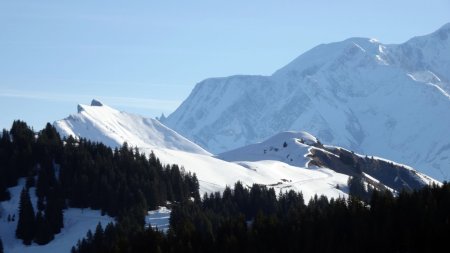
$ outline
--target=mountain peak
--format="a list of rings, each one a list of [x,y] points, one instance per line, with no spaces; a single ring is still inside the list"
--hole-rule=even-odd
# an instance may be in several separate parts
[[[447,40],[450,34],[450,22],[448,23],[447,23],[440,28],[435,32],[439,37],[442,40]]]
[[[91,102],[91,106],[102,106],[105,105],[101,102],[95,99],[94,98]]]
[[[443,30],[449,32],[450,32],[450,22],[447,23],[440,27],[437,31],[439,31]]]
[[[78,104],[78,114],[74,114],[64,119],[55,122],[54,125],[62,136],[70,136],[86,138],[94,141],[101,142],[112,147],[119,147],[125,142],[134,147],[138,147],[144,150],[163,149],[177,150],[187,152],[205,155],[211,154],[185,138],[156,120],[129,113],[119,111],[94,99],[90,105]]]

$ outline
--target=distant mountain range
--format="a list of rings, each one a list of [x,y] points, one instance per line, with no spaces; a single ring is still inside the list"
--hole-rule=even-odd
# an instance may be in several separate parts
[[[384,44],[376,40],[364,38],[351,38],[340,42],[320,45],[306,52],[270,76],[236,76],[207,79],[197,84],[190,95],[176,111],[163,120],[164,124],[209,151],[215,154],[262,141],[283,131],[308,131],[322,141],[364,154],[372,154],[409,165],[440,180],[448,179],[450,175],[450,85],[450,22],[429,35],[415,37],[400,45]]]

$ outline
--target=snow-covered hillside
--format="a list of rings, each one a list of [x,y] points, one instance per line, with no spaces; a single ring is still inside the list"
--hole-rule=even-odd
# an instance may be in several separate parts
[[[289,164],[279,159],[266,159],[262,161],[253,160],[229,162],[213,156],[199,147],[155,120],[147,119],[140,116],[118,111],[97,101],[93,101],[91,106],[79,106],[79,113],[59,121],[54,124],[63,136],[73,135],[101,142],[113,147],[117,146],[120,141],[127,142],[129,146],[138,148],[142,151],[150,154],[152,150],[162,162],[168,164],[179,164],[189,171],[196,173],[199,180],[201,193],[218,191],[222,191],[226,186],[233,186],[238,180],[244,184],[250,186],[255,183],[273,186],[279,189],[292,189],[303,192],[307,200],[315,194],[322,194],[332,197],[345,196],[348,176],[326,168],[306,168],[309,159],[304,156],[309,152],[306,147],[299,151],[303,153],[297,164]],[[171,140],[180,140],[182,146],[175,142],[165,142],[160,140],[166,140],[169,133]],[[135,133],[139,133],[147,138],[136,138]],[[335,189],[336,185],[342,185],[341,189]],[[156,144],[153,135],[158,140]]]
[[[277,133],[289,130],[306,130],[326,143],[340,146],[361,153],[375,155],[410,165],[429,175],[441,180],[448,179],[450,175],[450,113],[450,100],[448,94],[450,90],[450,23],[431,34],[414,38],[402,44],[396,45],[383,44],[374,39],[351,38],[341,42],[320,45],[303,54],[270,76],[236,76],[208,79],[197,84],[190,95],[175,112],[170,115],[163,123],[213,153],[219,153],[264,140]]]
[[[316,138],[310,134],[305,132],[282,132],[260,143],[253,144],[220,154],[217,156],[224,160],[245,165],[251,168],[259,163],[262,167],[269,161],[278,161],[290,166],[314,169],[318,167],[323,168],[328,168],[335,172],[351,176],[358,176],[358,174],[366,178],[369,183],[381,183],[382,187],[386,186],[390,189],[398,191],[402,189],[415,189],[432,184],[441,184],[439,182],[422,173],[416,171],[410,167],[377,157],[366,157],[338,147],[324,145]]]
[[[195,144],[163,125],[157,120],[119,111],[101,103],[100,101],[92,100],[91,105],[78,105],[78,113],[70,116],[63,120],[56,121],[54,125],[58,131],[64,136],[74,136],[83,137],[95,141],[102,142],[107,145],[113,147],[121,146],[125,141],[132,146],[150,148],[155,147],[186,151],[192,153],[209,155],[209,153]]]
[[[127,142],[129,146],[138,148],[147,154],[153,151],[162,162],[168,164],[179,164],[187,170],[196,174],[199,180],[201,193],[221,191],[227,186],[232,186],[238,181],[249,186],[255,183],[274,187],[278,189],[302,191],[307,200],[315,194],[322,194],[332,197],[345,196],[347,192],[347,182],[349,175],[353,175],[351,171],[339,170],[345,166],[324,156],[323,153],[339,157],[339,153],[325,147],[313,136],[304,132],[288,132],[280,133],[265,141],[222,154],[216,157],[203,150],[199,147],[157,121],[144,118],[140,116],[118,111],[97,101],[93,101],[92,106],[81,106],[79,113],[54,123],[63,136],[72,135],[102,142],[113,147],[117,146],[120,141]],[[428,184],[433,181],[411,178],[395,174],[383,173],[375,176],[397,182],[396,175],[403,182],[405,187],[415,188]],[[389,187],[398,190],[403,185],[389,183]],[[168,133],[171,140],[179,140],[182,145],[178,145],[177,141],[164,142]],[[136,138],[136,133],[139,133],[146,138]],[[388,171],[398,171],[398,167]]]
[[[98,210],[71,208],[64,210],[64,227],[60,233],[55,235],[55,239],[46,245],[38,245],[35,243],[29,246],[24,245],[21,240],[15,238],[15,232],[18,220],[18,210],[21,190],[25,185],[25,179],[21,179],[18,185],[8,189],[11,194],[11,200],[0,202],[0,236],[2,240],[5,253],[53,253],[59,252],[61,253],[70,252],[71,249],[77,242],[85,237],[88,230],[94,231],[99,221],[104,228],[109,223],[115,220],[107,215],[102,216],[100,211]],[[35,187],[30,188],[30,196],[36,211],[37,209],[37,198],[35,194]],[[8,216],[15,217],[13,221],[8,221]]]

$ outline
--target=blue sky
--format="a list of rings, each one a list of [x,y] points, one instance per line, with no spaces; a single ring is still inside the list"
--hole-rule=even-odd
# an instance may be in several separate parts
[[[382,0],[374,1],[349,0],[335,1],[251,1],[111,1],[66,1],[62,0],[44,1],[0,0],[0,128],[9,128],[13,119],[24,119],[37,129],[41,129],[44,124],[76,112],[77,103],[89,103],[92,98],[96,98],[116,108],[151,117],[172,112],[188,95],[196,83],[208,77],[225,76],[236,74],[254,74],[269,75],[302,53],[318,44],[342,40],[352,36],[376,38],[384,43],[401,43],[413,36],[431,33],[450,20],[450,0],[427,1],[405,0],[389,1]]]

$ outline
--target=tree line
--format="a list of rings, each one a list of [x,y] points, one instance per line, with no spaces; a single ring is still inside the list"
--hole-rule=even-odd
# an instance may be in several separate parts
[[[306,204],[301,193],[292,191],[276,194],[274,190],[260,185],[253,185],[250,189],[237,182],[233,189],[227,188],[223,192],[203,196],[201,201],[185,201],[177,204],[173,207],[170,220],[170,227],[167,234],[149,228],[143,231],[126,233],[118,226],[110,225],[104,230],[99,226],[93,235],[92,231],[72,249],[72,253],[108,252],[276,252],[437,252],[448,247],[447,240],[450,236],[450,184],[445,183],[441,186],[429,186],[419,190],[403,192],[394,197],[390,191],[381,192],[374,189],[369,202],[365,202],[356,197],[332,199],[322,196],[315,196]]]

